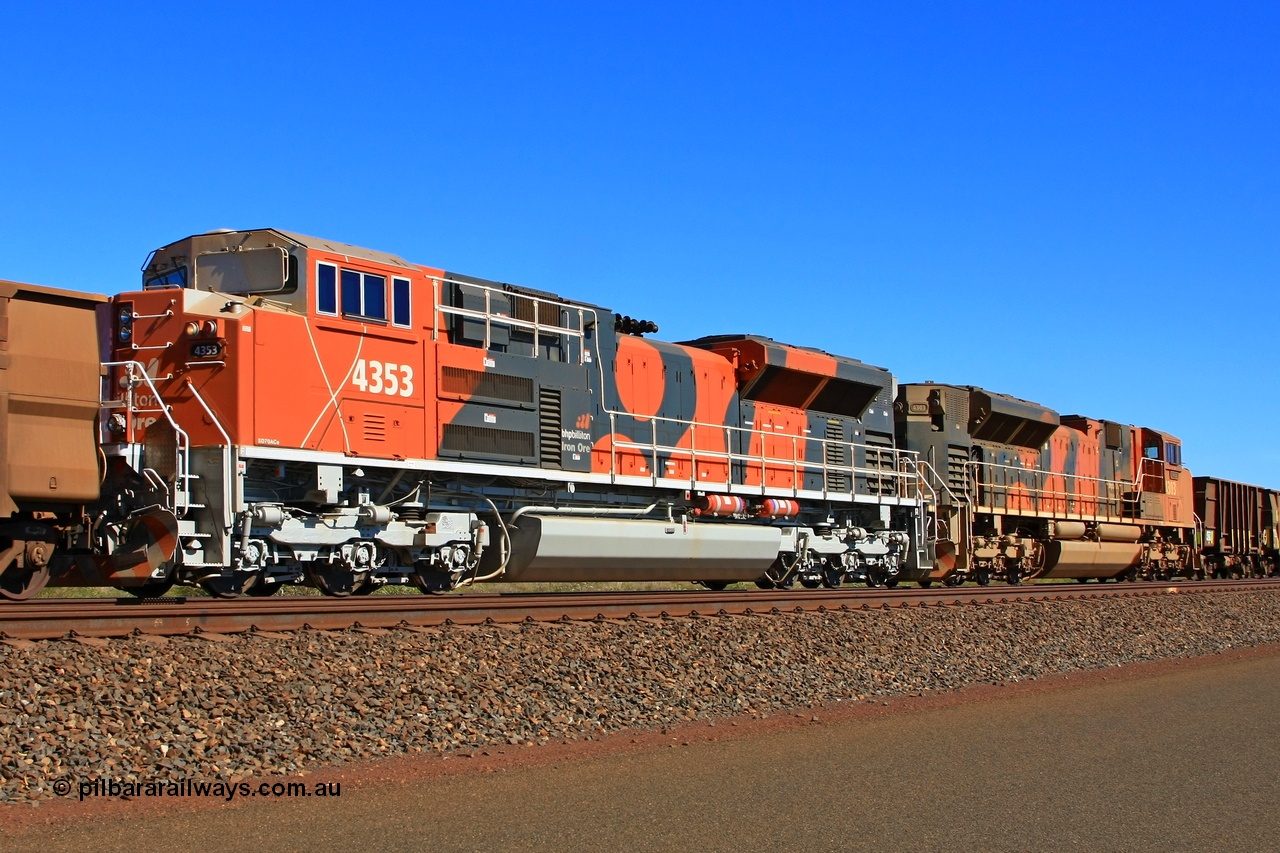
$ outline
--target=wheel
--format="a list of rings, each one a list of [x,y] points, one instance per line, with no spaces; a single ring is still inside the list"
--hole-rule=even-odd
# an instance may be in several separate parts
[[[1089,578],[1086,578],[1080,577],[1075,579],[1077,583],[1084,584],[1088,582]]]
[[[120,590],[138,598],[159,598],[168,593],[176,583],[176,576],[172,571],[167,578],[156,580],[151,580],[141,585],[126,587],[115,587]]]
[[[990,572],[984,569],[977,570],[975,581],[980,586],[988,586],[990,583]]]
[[[234,599],[255,585],[258,579],[258,574],[250,572],[234,572],[230,575],[220,575],[202,579],[198,583],[211,597],[225,599]]]
[[[929,589],[933,585],[933,581],[929,579],[918,581],[919,587],[923,589]]]
[[[726,581],[703,581],[702,584],[705,588],[711,591],[717,591],[717,592],[725,590],[730,583]]]
[[[800,582],[803,587],[807,589],[817,589],[822,585],[822,581],[811,577],[801,577]]]
[[[965,576],[955,573],[947,576],[944,580],[944,585],[948,587],[961,587],[965,582]]]
[[[366,584],[368,573],[354,571],[344,566],[326,564],[307,568],[307,576],[310,582],[325,595],[333,597],[345,597],[359,593],[359,589]]]
[[[900,579],[895,577],[893,578],[889,578],[884,581],[884,586],[891,589],[895,588],[899,585]]]
[[[50,578],[48,565],[19,567],[15,559],[0,576],[0,596],[6,599],[17,601],[30,599],[46,587]]]
[[[822,581],[822,585],[828,589],[837,589],[842,585],[844,578],[843,570],[837,567],[829,566],[824,569]]]
[[[3,554],[0,558],[0,570],[0,597],[11,600],[26,600],[38,594],[50,581],[48,561],[55,547],[53,543],[4,539],[0,541]]]
[[[255,597],[268,597],[276,594],[283,588],[284,584],[280,583],[269,583],[260,577],[256,583],[251,586],[245,591],[248,596]]]
[[[425,594],[434,595],[444,594],[452,590],[455,585],[454,577],[450,573],[432,569],[422,569],[412,573],[410,577],[419,590]]]
[[[797,569],[799,561],[799,556],[789,567],[783,560],[780,554],[756,582],[761,589],[788,589],[793,586],[797,578]]]

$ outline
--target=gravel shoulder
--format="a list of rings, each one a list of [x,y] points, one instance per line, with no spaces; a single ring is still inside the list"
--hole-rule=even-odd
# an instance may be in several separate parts
[[[1025,682],[748,719],[531,749],[499,748],[477,752],[475,760],[397,759],[352,764],[328,776],[342,785],[342,802],[307,799],[241,800],[230,806],[134,800],[60,819],[6,823],[5,850],[90,849],[104,851],[216,849],[254,851],[369,847],[387,850],[684,850],[1159,850],[1250,851],[1280,847],[1280,825],[1273,813],[1280,734],[1269,722],[1280,699],[1280,646],[1056,676]],[[9,809],[9,813],[53,818],[50,808]]]
[[[1005,685],[1067,673],[1098,672],[1139,662],[1183,659],[1280,643],[1280,595],[1268,592],[822,614],[443,629],[431,631],[301,633],[281,638],[239,637],[226,644],[179,637],[160,644],[139,638],[92,647],[70,642],[42,643],[31,649],[0,648],[0,795],[12,805],[0,810],[0,831],[86,814],[201,808],[199,800],[69,802],[53,793],[58,780],[234,780],[298,776],[372,779],[431,768],[440,773],[596,749],[638,748],[794,721],[804,724],[836,714],[875,712],[890,701],[953,702],[963,687]]]

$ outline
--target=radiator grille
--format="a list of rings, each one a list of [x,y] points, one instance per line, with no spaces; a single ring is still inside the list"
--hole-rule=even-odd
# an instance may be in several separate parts
[[[442,393],[455,394],[467,397],[481,397],[526,403],[533,403],[533,381],[529,378],[448,366],[442,367],[441,386]]]
[[[964,447],[957,447],[949,445],[947,449],[947,469],[946,474],[948,486],[954,495],[961,496],[967,493],[966,464],[969,458],[967,451]]]
[[[562,424],[561,390],[557,388],[548,388],[544,387],[539,389],[539,416],[540,436],[539,459],[542,468],[562,469],[561,422]]]
[[[868,494],[890,496],[896,494],[895,458],[892,446],[886,442],[881,445],[881,439],[868,435],[865,449],[866,467],[873,472],[879,471],[884,474],[869,473],[866,478]]]
[[[830,469],[847,467],[847,447],[844,443],[845,436],[843,424],[838,421],[832,421],[827,423],[826,432],[825,458],[828,469],[828,490],[835,492],[847,492],[849,488],[849,475],[844,471]]]
[[[523,457],[532,457],[534,453],[534,437],[532,433],[466,425],[448,424],[444,426],[440,450],[462,453]]]

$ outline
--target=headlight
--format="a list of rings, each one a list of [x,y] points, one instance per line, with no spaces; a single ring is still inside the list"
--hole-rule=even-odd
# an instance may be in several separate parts
[[[120,343],[129,343],[132,339],[132,326],[134,318],[133,308],[132,304],[125,304],[120,307],[117,316],[117,341]]]

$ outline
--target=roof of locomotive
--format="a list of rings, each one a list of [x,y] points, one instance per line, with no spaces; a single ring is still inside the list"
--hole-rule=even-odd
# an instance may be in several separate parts
[[[380,264],[414,270],[418,267],[395,255],[276,229],[220,229],[189,236],[157,248],[147,258],[143,266],[144,279],[178,268],[189,262],[188,255],[198,256],[226,251],[267,248],[282,245],[287,248],[315,249]]]
[[[780,342],[766,336],[750,334],[722,334],[706,336],[691,340],[679,342],[681,345],[702,348],[724,343],[731,343],[737,341],[751,341],[766,347],[780,347],[785,349],[813,353],[831,358],[841,362],[856,364],[864,368],[882,371],[886,373],[891,373],[888,369],[867,363],[855,358],[830,353],[814,347],[810,347]]]
[[[174,258],[166,250],[189,242],[197,253],[214,252],[235,247],[263,248],[285,242],[296,248],[312,249],[389,266],[395,266],[410,270],[421,270],[421,266],[412,263],[397,255],[281,229],[264,228],[239,230],[220,229],[189,236],[155,250],[148,258],[144,273],[171,268]],[[511,293],[605,311],[609,310],[591,302],[563,297],[557,294],[524,286],[452,272],[445,272],[445,278],[467,284],[474,284],[496,288]]]
[[[339,242],[327,240],[297,233],[275,229],[261,229],[284,236],[301,246],[379,263],[413,269],[418,267],[399,256]]]
[[[967,392],[985,395],[995,401],[1006,403],[1018,407],[1028,407],[1028,410],[1039,410],[1049,413],[1055,418],[1062,418],[1057,411],[1040,403],[1009,395],[990,391],[979,386],[954,384],[927,380],[923,382],[900,383],[899,388],[916,387],[937,387],[950,388]]]

